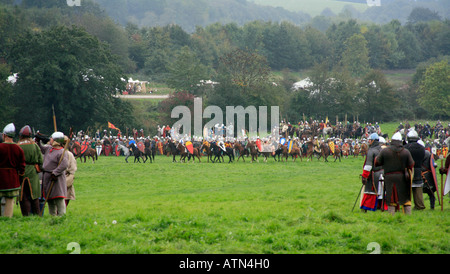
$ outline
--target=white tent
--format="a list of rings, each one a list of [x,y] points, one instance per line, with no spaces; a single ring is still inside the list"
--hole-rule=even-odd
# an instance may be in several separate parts
[[[312,86],[313,86],[313,81],[312,83],[309,77],[293,84],[292,89],[292,90],[296,91],[300,89],[306,89]]]
[[[15,84],[17,80],[18,76],[17,78],[18,74],[17,73],[13,73],[15,74],[11,75],[7,78],[7,82],[13,84]]]

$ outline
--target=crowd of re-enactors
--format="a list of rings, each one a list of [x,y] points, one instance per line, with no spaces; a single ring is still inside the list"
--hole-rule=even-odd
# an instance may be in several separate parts
[[[65,216],[70,199],[75,201],[75,191],[73,185],[77,164],[74,155],[66,148],[70,139],[61,132],[54,132],[50,138],[39,138],[34,135],[30,126],[26,125],[20,129],[17,143],[15,139],[17,138],[15,124],[9,123],[0,134],[0,186],[1,216],[8,217],[13,217],[14,205],[19,205],[22,216],[43,216],[46,207],[50,216]]]
[[[414,128],[410,128],[407,132],[402,133],[398,131],[393,135],[389,143],[381,142],[381,138],[377,133],[373,133],[368,137],[369,147],[363,167],[362,180],[360,208],[363,212],[380,210],[389,212],[392,216],[397,212],[401,212],[407,215],[411,214],[413,209],[418,211],[426,209],[424,198],[424,192],[429,198],[429,209],[434,210],[436,205],[436,199],[440,204],[442,199],[439,195],[446,195],[446,192],[441,192],[438,186],[437,174],[448,175],[448,171],[450,163],[450,154],[446,154],[445,164],[438,169],[438,164],[434,161],[435,156],[426,146]]]

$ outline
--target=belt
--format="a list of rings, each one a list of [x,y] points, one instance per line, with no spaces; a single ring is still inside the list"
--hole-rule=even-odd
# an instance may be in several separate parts
[[[389,172],[385,173],[385,175],[394,174],[404,174],[403,171],[392,171],[394,172]]]

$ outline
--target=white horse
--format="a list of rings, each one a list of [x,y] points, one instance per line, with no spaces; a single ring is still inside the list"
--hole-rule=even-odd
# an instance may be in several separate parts
[[[324,127],[323,130],[323,138],[326,138],[327,135],[329,135],[333,134],[333,128],[331,127]]]
[[[127,160],[130,155],[130,151],[129,148],[128,148],[125,146],[121,144],[118,144],[118,149],[123,151],[125,158],[125,160],[128,164],[128,161]]]

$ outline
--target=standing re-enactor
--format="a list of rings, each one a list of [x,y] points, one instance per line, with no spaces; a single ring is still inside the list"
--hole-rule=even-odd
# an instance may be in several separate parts
[[[412,183],[412,192],[414,203],[414,210],[421,210],[425,209],[423,198],[423,182],[421,173],[422,169],[422,165],[425,157],[425,148],[418,143],[419,139],[418,133],[412,128],[407,134],[407,139],[408,143],[404,147],[409,150],[413,159],[414,163],[414,173]]]
[[[21,211],[23,216],[29,216],[30,214],[39,215],[40,209],[39,199],[41,196],[41,188],[39,176],[43,162],[43,157],[39,146],[31,139],[32,131],[30,126],[26,125],[19,131],[19,140],[18,144],[22,149],[24,151],[26,164],[24,176],[20,177],[21,184],[20,205]]]
[[[70,151],[65,151],[68,155],[68,166],[65,173],[66,177],[67,191],[67,198],[66,196],[65,201],[66,209],[71,199],[72,200],[75,200],[75,189],[73,185],[75,176],[75,172],[77,171],[77,162],[74,156]],[[70,140],[66,139],[66,143]]]
[[[9,217],[13,217],[14,202],[14,198],[19,196],[21,187],[20,186],[20,176],[23,176],[25,172],[25,156],[23,150],[16,144],[12,141],[15,135],[15,127],[13,123],[9,123],[3,130],[3,143],[0,143],[0,198],[5,198],[5,206],[3,216]]]
[[[379,137],[377,133],[372,133],[368,139],[369,147],[363,168],[362,178],[362,182],[364,185],[363,196],[360,207],[364,212],[368,210],[372,211],[376,211],[377,208],[384,208],[385,205],[382,204],[383,192],[382,180],[383,168],[382,166],[375,166],[374,164],[376,156],[380,153],[382,149],[379,141]]]
[[[447,153],[447,155],[444,166],[440,168],[439,167],[439,172],[441,175],[445,175],[449,176],[448,173],[450,166],[450,153]],[[444,188],[445,190],[445,185]],[[449,195],[450,197],[450,194]]]
[[[375,166],[382,166],[384,170],[384,179],[386,195],[385,198],[388,205],[388,210],[393,216],[401,205],[402,206],[405,214],[411,214],[411,178],[407,178],[411,174],[414,164],[411,154],[408,150],[403,147],[402,136],[398,131],[393,136],[389,146],[381,151],[375,160]]]
[[[424,183],[423,184],[423,192],[427,194],[428,194],[430,202],[430,209],[434,209],[435,208],[435,204],[436,198],[434,193],[435,193],[437,189],[437,185],[436,176],[435,178],[437,164],[434,162],[433,158],[433,154],[429,151],[425,149],[425,157],[422,165],[421,174]],[[417,142],[425,147],[425,145],[421,140]]]
[[[42,180],[43,186],[43,192],[44,196],[47,201],[50,215],[55,216],[64,216],[66,211],[65,201],[64,201],[67,196],[67,188],[65,172],[68,166],[68,154],[64,152],[64,148],[65,140],[63,132],[54,132],[50,139],[50,145],[42,145],[40,142],[38,143],[44,156],[43,167],[43,176]],[[50,192],[51,185],[52,187]]]

